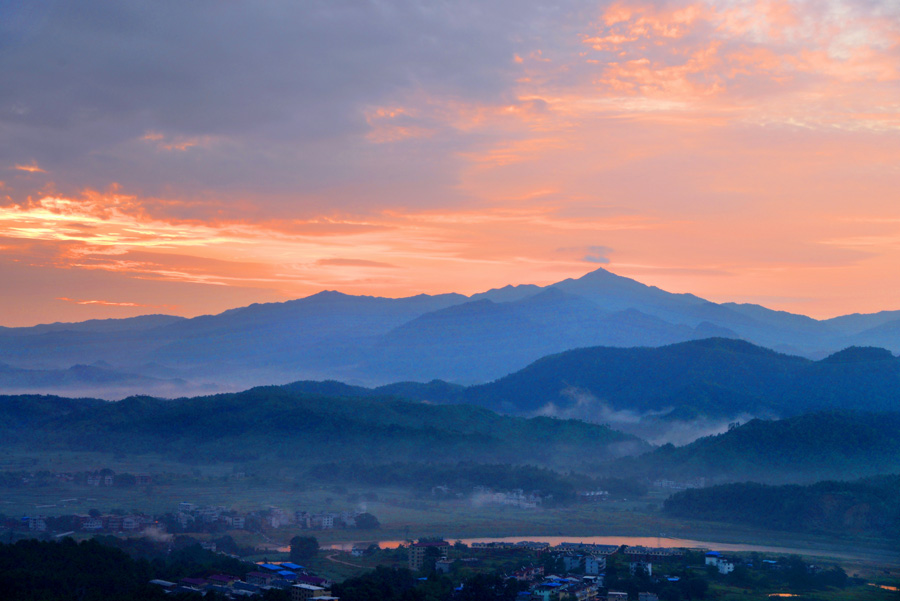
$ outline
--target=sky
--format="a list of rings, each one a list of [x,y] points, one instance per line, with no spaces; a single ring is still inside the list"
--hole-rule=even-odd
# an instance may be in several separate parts
[[[893,0],[742,1],[360,0],[250,1],[0,0],[0,326],[165,313],[192,316],[249,304],[300,298],[324,289],[389,297],[456,292],[469,294],[508,284],[547,284],[600,268],[675,292],[690,292],[714,301],[749,302],[817,317],[900,308],[900,3]]]

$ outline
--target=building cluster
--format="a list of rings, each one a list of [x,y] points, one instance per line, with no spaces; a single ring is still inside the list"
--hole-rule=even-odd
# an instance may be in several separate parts
[[[450,545],[447,541],[441,540],[433,541],[421,541],[411,544],[408,551],[408,564],[410,570],[417,571],[425,565],[425,561],[431,553],[435,561],[441,561],[447,564]]]
[[[53,472],[45,470],[34,472],[0,472],[0,482],[5,486],[42,486],[52,483],[68,483],[93,487],[127,487],[137,485],[147,486],[153,483],[153,477],[147,473],[118,473],[108,468],[73,472]]]
[[[175,514],[175,520],[184,531],[194,530],[196,526],[220,526],[224,529],[242,529],[246,528],[248,516],[231,510],[225,506],[202,506],[187,502],[181,502]]]
[[[78,531],[92,533],[142,532],[147,529],[160,527],[159,522],[153,517],[142,514],[134,514],[122,515],[118,514],[88,515],[77,514],[58,517],[50,517],[40,514],[25,516],[18,520],[13,519],[5,521],[4,526],[10,530],[17,531],[26,531],[38,533],[62,530],[74,532]]]
[[[133,474],[117,474],[110,469],[103,470],[85,473],[84,483],[88,486],[98,487],[127,486],[135,485],[142,486],[146,486],[152,484],[152,475],[145,473]],[[69,474],[60,474],[61,477],[71,476],[72,481],[77,481],[76,476]]]
[[[470,492],[455,490],[446,485],[438,485],[431,488],[432,496],[444,498],[470,499],[472,503],[480,505],[488,504],[529,509],[535,509],[543,503],[545,498],[535,492],[527,492],[523,489],[503,490],[497,490],[484,486],[474,486]]]
[[[621,577],[623,568],[627,565],[629,575],[634,576],[640,573],[646,577],[643,581],[657,585],[680,582],[680,576],[665,575],[665,571],[675,564],[683,565],[685,549],[630,546],[596,545],[576,543],[561,543],[555,547],[545,548],[544,552],[552,554],[561,573],[546,575],[543,567],[537,566],[524,567],[507,576],[529,584],[529,590],[520,594],[520,601],[627,601],[628,593],[607,589],[608,564],[615,560]],[[739,565],[754,569],[753,563],[735,556],[727,557],[717,551],[707,551],[704,556],[704,566],[688,566],[693,570],[715,569],[721,575],[731,574]],[[785,568],[778,560],[762,559],[757,567],[766,570],[780,570]],[[480,543],[472,547],[484,549],[507,549],[516,546],[511,543]],[[657,594],[650,591],[639,592],[638,601],[658,601]],[[815,565],[806,565],[807,573],[816,573],[822,569]]]
[[[252,512],[243,514],[232,511],[223,506],[200,506],[189,503],[181,503],[175,518],[184,530],[190,529],[191,524],[214,525],[218,524],[224,529],[245,529],[250,523],[258,523],[273,529],[288,527],[313,530],[328,530],[338,528],[352,528],[357,526],[356,519],[363,513],[358,511],[348,511],[313,513],[302,510],[291,512],[279,508],[273,507],[261,512]]]
[[[720,574],[728,574],[734,571],[735,567],[739,560],[732,558],[723,557],[718,551],[711,551],[705,554],[705,565],[715,567]]]
[[[502,551],[514,549],[524,549],[537,552],[542,552],[550,549],[551,545],[545,542],[523,541],[517,542],[474,542],[469,546],[473,549],[485,551]]]
[[[184,578],[176,582],[161,580],[151,580],[151,584],[161,587],[168,593],[200,593],[204,595],[214,593],[220,597],[235,599],[260,595],[271,589],[290,590],[291,601],[306,601],[314,598],[318,601],[339,601],[336,597],[331,596],[332,583],[311,573],[302,566],[287,562],[278,564],[266,563],[258,565],[256,570],[249,572],[242,578],[226,574],[216,574],[202,578],[198,577]]]
[[[684,481],[679,481],[668,479],[658,479],[653,482],[653,486],[659,489],[676,491],[697,488],[704,488],[708,485],[705,477],[698,477],[696,478]]]
[[[537,543],[524,541],[516,543],[504,542],[472,543],[471,548],[489,552],[520,549],[528,549],[553,555],[561,572],[557,574],[545,574],[545,566],[524,566],[507,576],[528,585],[528,590],[520,594],[520,601],[625,601],[628,597],[627,593],[608,589],[606,585],[607,566],[614,556],[618,557],[618,563],[627,565],[630,575],[636,575],[639,571],[655,581],[666,579],[673,581],[673,576],[653,576],[655,562],[670,563],[683,557],[685,551],[681,549],[575,543],[577,542],[564,542],[552,547],[547,543]],[[656,593],[645,591],[639,594],[639,601],[658,601]],[[419,543],[419,550],[439,543]],[[450,547],[441,547],[442,552]],[[413,554],[411,547],[411,567]],[[422,555],[420,550],[416,557]]]
[[[356,511],[328,512],[314,513],[298,510],[294,514],[294,523],[302,528],[313,530],[327,530],[336,528],[353,528],[357,526],[356,520],[364,512]]]
[[[473,490],[473,501],[479,504],[489,504],[498,505],[528,509],[535,509],[543,502],[543,498],[539,495],[532,493],[527,493],[522,489],[517,489],[509,491],[494,491],[488,487],[480,486],[476,486]]]
[[[357,519],[363,512],[351,511],[314,513],[300,510],[291,513],[275,507],[260,511],[241,513],[224,506],[200,505],[182,501],[174,512],[156,516],[141,514],[122,515],[113,513],[101,515],[93,510],[88,514],[71,514],[60,516],[49,516],[42,513],[6,520],[2,525],[11,531],[50,532],[81,532],[94,533],[141,532],[151,527],[170,532],[211,532],[248,529],[255,530],[265,527],[275,529],[286,527],[314,530],[328,530],[338,528],[352,528],[357,526]]]
[[[549,575],[542,578],[530,588],[530,600],[537,601],[556,601],[561,600],[584,601],[596,601],[600,592],[596,577],[588,576],[577,577],[572,575],[564,577],[553,575]]]
[[[609,499],[609,492],[604,490],[587,490],[577,492],[577,497],[580,502],[586,503],[590,503],[606,501]]]
[[[726,575],[735,571],[736,567],[741,566],[751,569],[758,569],[779,571],[785,569],[785,564],[773,559],[762,559],[759,564],[754,565],[753,561],[737,556],[726,556],[717,551],[710,551],[705,554],[705,565],[716,569],[719,574]],[[823,568],[814,564],[807,564],[805,566],[807,573],[814,574],[821,572]]]

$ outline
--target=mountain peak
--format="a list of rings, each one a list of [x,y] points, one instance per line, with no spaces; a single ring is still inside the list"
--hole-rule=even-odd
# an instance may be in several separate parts
[[[616,281],[620,282],[625,281],[639,284],[639,283],[623,276],[620,276],[602,267],[599,267],[577,278],[568,278],[557,284],[561,284],[567,282],[579,282],[586,283],[605,282]]]
[[[618,278],[623,277],[617,275],[602,267],[599,267],[587,273],[578,279],[585,279],[597,277],[613,277]]]
[[[310,299],[326,299],[341,298],[351,296],[336,290],[324,290],[305,298]]]

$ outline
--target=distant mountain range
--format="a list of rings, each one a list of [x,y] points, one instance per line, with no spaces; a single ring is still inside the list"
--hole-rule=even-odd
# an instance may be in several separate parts
[[[118,399],[128,393],[148,392],[169,396],[307,379],[331,379],[371,386],[406,380],[427,381],[438,379],[465,384],[486,383],[521,369],[544,356],[582,347],[657,347],[712,337],[738,338],[786,353],[818,359],[850,346],[879,346],[900,353],[900,311],[817,320],[755,305],[710,302],[690,294],[673,294],[600,269],[581,277],[546,286],[509,286],[466,297],[460,294],[422,295],[399,299],[347,295],[330,291],[283,303],[259,304],[192,319],[155,315],[129,319],[43,325],[27,328],[0,328],[0,390],[89,394]],[[74,374],[69,371],[75,365],[93,367]]]

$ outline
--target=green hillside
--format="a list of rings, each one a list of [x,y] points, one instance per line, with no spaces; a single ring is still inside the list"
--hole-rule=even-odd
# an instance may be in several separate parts
[[[105,403],[72,401],[81,408],[67,413],[47,412],[14,433],[43,448],[65,448],[126,454],[161,452],[175,457],[226,461],[266,458],[292,463],[314,463],[343,460],[375,462],[399,461],[442,462],[475,461],[489,463],[536,464],[554,467],[569,465],[574,461],[601,460],[650,449],[643,441],[601,425],[547,418],[526,419],[499,415],[486,409],[462,405],[437,406],[387,398],[356,399],[294,393],[278,387],[260,387],[243,392],[169,401],[145,397],[132,397],[119,402]],[[0,397],[0,408],[21,406],[23,397]]]
[[[900,474],[843,482],[825,481],[806,486],[791,485],[773,486],[754,483],[737,483],[680,492],[665,501],[663,511],[672,517],[733,522],[746,525],[795,531],[835,532],[840,534],[873,535],[900,538]]]
[[[642,477],[681,480],[704,477],[711,481],[809,482],[830,478],[846,479],[860,476],[900,472],[900,413],[835,412],[807,414],[777,421],[755,419],[720,435],[704,437],[682,447],[666,445],[642,456],[618,460],[614,465],[614,471]]]
[[[489,384],[471,387],[463,395],[464,401],[512,413],[528,413],[552,403],[563,408],[573,403],[572,391],[581,391],[618,409],[625,408],[638,411],[695,408],[705,415],[726,417],[743,412],[788,415],[828,408],[845,409],[900,410],[900,360],[883,349],[849,348],[818,362],[783,354],[734,339],[712,338],[656,348],[621,348],[601,347],[578,349],[546,357],[517,372]],[[712,403],[697,391],[715,391]]]
[[[590,347],[547,356],[518,371],[490,383],[465,387],[436,380],[428,383],[401,382],[372,389],[333,382],[299,381],[285,386],[292,391],[350,397],[392,396],[436,403],[466,403],[513,415],[553,414],[616,424],[602,414],[604,409],[625,410],[641,416],[653,413],[653,419],[688,421],[699,416],[726,421],[743,414],[758,416],[788,416],[828,409],[886,411],[900,411],[900,360],[884,349],[851,347],[818,361],[780,353],[739,340],[724,338],[709,338],[654,348]]]

